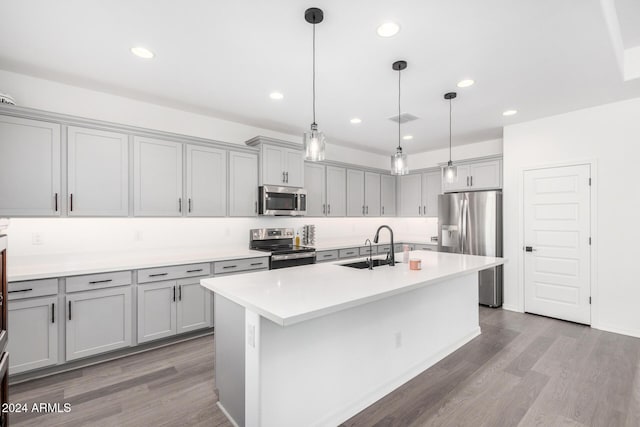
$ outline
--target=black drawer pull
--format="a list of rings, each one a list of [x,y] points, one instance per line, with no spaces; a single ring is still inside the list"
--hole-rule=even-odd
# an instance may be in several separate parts
[[[201,272],[204,270],[201,268],[199,269],[188,270],[185,272],[190,273]]]
[[[55,303],[52,303],[52,312],[51,323],[55,323]]]
[[[326,258],[334,256],[331,254],[324,254],[323,257]]]
[[[168,273],[164,272],[166,273],[162,273],[150,274],[149,277],[159,277],[168,275]]]
[[[106,279],[104,280],[90,281],[89,284],[93,284],[106,283],[111,282],[114,280],[112,279]]]
[[[262,262],[257,262],[255,263],[251,263],[250,266],[257,266],[264,265],[264,263]]]
[[[68,319],[71,320],[72,318],[71,301],[69,301],[68,304],[69,309],[68,312]]]
[[[8,293],[13,293],[26,292],[34,290],[31,288],[27,288],[29,289],[16,290],[8,291]]]
[[[230,265],[228,266],[223,266],[223,269],[237,268],[237,265]]]

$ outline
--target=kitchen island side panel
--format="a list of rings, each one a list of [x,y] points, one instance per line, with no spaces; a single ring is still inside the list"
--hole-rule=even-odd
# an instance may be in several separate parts
[[[312,426],[325,426],[338,425],[420,373],[480,334],[477,281],[477,272],[343,311],[285,327],[280,326],[264,318],[260,318],[259,339],[259,388],[259,422],[253,424],[261,427]]]

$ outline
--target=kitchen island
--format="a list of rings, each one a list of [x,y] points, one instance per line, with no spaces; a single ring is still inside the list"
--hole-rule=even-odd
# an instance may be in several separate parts
[[[370,270],[349,268],[344,261],[201,280],[201,285],[215,293],[216,386],[221,408],[234,423],[240,426],[336,426],[417,375],[480,334],[478,311],[478,287],[477,272],[503,264],[504,260],[497,258],[413,250],[409,256],[421,259],[422,271],[410,270],[408,264],[384,265]]]

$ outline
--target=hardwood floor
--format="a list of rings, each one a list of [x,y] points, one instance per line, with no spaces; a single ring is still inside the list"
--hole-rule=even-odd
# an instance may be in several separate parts
[[[401,387],[344,423],[341,427],[370,426],[634,426],[640,426],[640,340],[552,319],[480,307],[482,335]],[[12,426],[232,426],[216,406],[213,378],[213,337],[209,336],[157,350],[10,387],[11,402],[67,402],[73,405],[69,414],[12,414]]]

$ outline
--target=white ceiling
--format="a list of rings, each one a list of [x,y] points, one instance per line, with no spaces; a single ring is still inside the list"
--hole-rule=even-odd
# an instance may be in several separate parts
[[[630,48],[640,46],[640,0],[616,0],[615,3],[621,34],[625,48]]]
[[[448,140],[448,105],[441,96],[452,88],[460,94],[454,102],[454,145],[501,137],[504,125],[610,102],[640,96],[640,81],[622,82],[598,0],[447,0],[252,1],[88,0],[1,0],[0,5],[0,68],[21,72],[204,113],[293,134],[302,134],[311,121],[311,25],[303,21],[304,9],[315,5],[325,11],[325,21],[317,26],[318,123],[331,142],[388,154],[397,143],[397,127],[387,118],[397,113],[397,74],[390,68],[394,60],[407,59],[409,67],[403,74],[403,111],[421,118],[404,126],[403,133],[414,135],[415,140],[402,143],[409,153],[445,147]],[[375,27],[388,19],[400,23],[401,32],[391,39],[378,38]],[[156,58],[146,62],[128,52],[133,45],[143,45],[156,52]],[[454,87],[462,78],[473,78],[477,84],[465,90]],[[275,102],[267,96],[274,90],[282,91],[285,99]],[[503,109],[517,109],[520,114],[507,118],[501,115]],[[357,127],[348,122],[353,116],[363,119]]]

